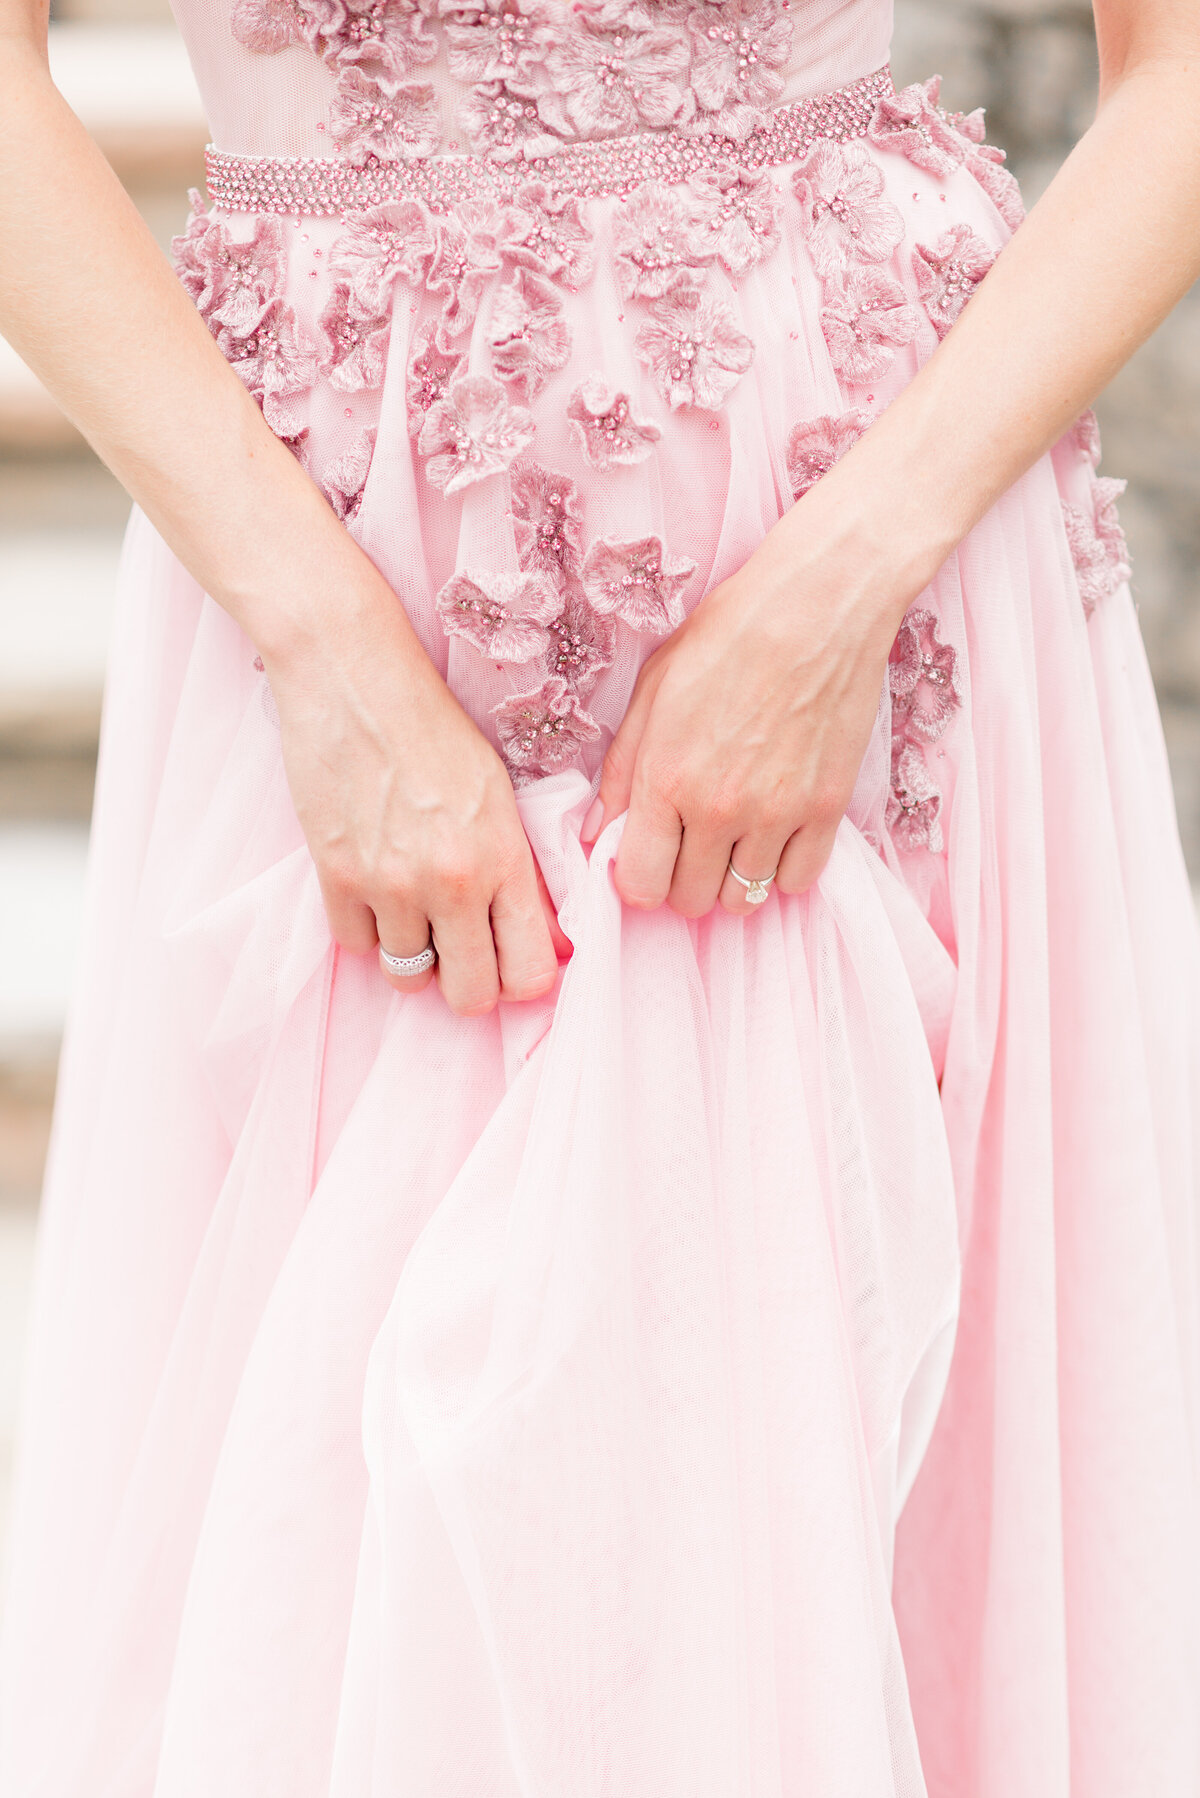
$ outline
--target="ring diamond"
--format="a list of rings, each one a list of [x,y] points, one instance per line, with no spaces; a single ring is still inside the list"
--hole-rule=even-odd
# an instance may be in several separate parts
[[[746,903],[753,905],[763,904],[769,896],[768,888],[775,877],[777,869],[765,877],[751,879],[741,874],[730,860],[727,870],[746,891]]]

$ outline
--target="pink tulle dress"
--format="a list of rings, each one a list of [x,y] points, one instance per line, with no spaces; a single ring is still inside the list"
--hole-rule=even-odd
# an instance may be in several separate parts
[[[68,1037],[45,1212],[3,1672],[2,1798],[1195,1798],[1200,1788],[1200,1262],[1197,1247],[1198,943],[1115,502],[1090,414],[996,505],[912,607],[897,636],[855,796],[818,885],[747,918],[624,911],[610,876],[621,819],[585,854],[578,830],[641,661],[851,443],[932,354],[1021,218],[1020,197],[978,117],[941,109],[936,81],[894,92],[885,0],[181,0],[217,147],[176,254],[179,273],[233,367],[395,590],[448,683],[501,750],[574,952],[552,997],[466,1021],[333,945],[281,765],[276,708],[253,646],[134,513],[108,690],[82,980]]]

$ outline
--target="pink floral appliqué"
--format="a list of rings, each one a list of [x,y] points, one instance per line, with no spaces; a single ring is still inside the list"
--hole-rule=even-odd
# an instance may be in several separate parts
[[[458,80],[471,85],[486,81],[528,83],[532,70],[542,61],[553,38],[550,8],[541,0],[476,0],[475,4],[457,6],[445,26],[450,73]]]
[[[544,182],[530,180],[519,189],[515,197],[516,223],[504,244],[505,255],[516,264],[530,268],[575,290],[589,281],[593,270],[592,234],[586,222],[581,201],[576,195],[554,190]]]
[[[444,295],[441,336],[443,343],[465,331],[474,321],[481,295],[488,280],[502,265],[494,231],[488,229],[493,209],[488,208],[481,229],[472,229],[467,222],[469,216],[465,207],[459,217],[446,216],[437,220],[437,245],[426,279],[429,291]]]
[[[260,54],[276,54],[292,43],[306,39],[310,34],[303,10],[296,0],[237,0],[232,12],[230,23],[233,37],[246,48]]]
[[[526,408],[510,404],[500,384],[488,377],[466,375],[451,382],[444,399],[434,404],[428,411],[418,439],[418,451],[429,459],[425,468],[428,480],[448,495],[505,470],[533,439],[534,424]]]
[[[904,617],[889,656],[889,686],[892,704],[891,789],[885,824],[899,847],[909,850],[924,848],[939,854],[944,846],[941,819],[942,794],[928,766],[924,746],[941,738],[961,703],[956,651],[938,638],[936,615],[921,607],[911,607]]]
[[[1003,166],[1006,160],[1005,151],[985,143],[985,123],[982,108],[967,115],[959,113],[947,115],[948,121],[964,140],[965,165],[992,201],[1003,220],[1012,230],[1016,229],[1026,214],[1019,186],[1014,176]]]
[[[458,108],[458,119],[474,150],[503,160],[546,157],[560,149],[568,130],[564,115],[557,118],[552,96],[538,100],[502,81],[479,83]]]
[[[1085,615],[1090,616],[1101,602],[1109,598],[1132,574],[1126,540],[1118,518],[1116,501],[1126,488],[1127,482],[1098,476],[1092,483],[1090,514],[1064,502],[1063,517]]]
[[[1094,469],[1100,464],[1102,450],[1099,423],[1095,411],[1089,408],[1076,420],[1069,434],[1075,447]]]
[[[638,29],[632,22],[610,30],[599,27],[590,17],[576,15],[571,31],[564,32],[547,57],[548,67],[555,92],[562,96],[571,122],[582,137],[596,137],[630,133],[641,126],[662,127],[674,122],[684,110],[688,48],[677,31],[666,29]]]
[[[941,77],[935,76],[924,82],[918,82],[880,100],[868,134],[876,147],[901,153],[913,163],[941,179],[948,177],[965,162],[967,152],[963,137],[938,108]]]
[[[513,695],[492,708],[501,749],[515,782],[523,783],[538,776],[553,774],[572,763],[584,745],[598,739],[599,728],[561,677],[550,677],[532,692]]]
[[[317,323],[327,348],[319,368],[336,390],[348,392],[379,388],[383,383],[390,332],[390,317],[387,313],[365,316],[355,307],[349,284],[338,281]]]
[[[596,613],[576,586],[568,588],[561,613],[549,625],[550,644],[545,657],[546,675],[560,677],[579,694],[586,695],[594,685],[598,675],[612,664],[616,640],[616,624],[614,618]]]
[[[850,269],[840,280],[834,279],[827,287],[821,322],[834,369],[847,382],[862,383],[879,379],[891,365],[897,349],[911,343],[920,328],[920,316],[900,285],[877,268]]]
[[[635,630],[663,635],[677,628],[684,618],[682,595],[697,565],[687,558],[676,561],[665,556],[660,539],[652,535],[637,540],[621,541],[608,538],[598,540],[587,553],[582,572],[582,583],[587,599],[599,615],[615,615]]]
[[[772,0],[715,0],[688,13],[687,24],[692,46],[691,89],[701,109],[694,128],[712,131],[725,138],[743,139],[763,120],[763,109],[772,105],[783,92],[784,82],[780,70],[789,57],[793,27],[787,11]]]
[[[328,261],[331,271],[347,279],[355,305],[368,315],[386,312],[395,280],[400,277],[413,286],[422,284],[435,247],[434,227],[428,213],[418,202],[410,200],[346,214],[346,231],[333,244]]]
[[[871,419],[863,409],[854,408],[839,416],[826,415],[797,424],[789,435],[786,452],[787,468],[794,495],[798,499],[828,473],[841,458],[863,434]]]
[[[233,239],[225,225],[208,214],[198,190],[189,191],[192,210],[185,230],[171,241],[174,263],[180,281],[213,332],[223,329],[234,335],[247,335],[255,328],[267,304],[283,292],[287,256],[280,219],[257,216],[251,238],[242,242]]]
[[[930,771],[923,751],[900,734],[893,734],[891,748],[891,790],[885,816],[886,826],[897,847],[911,851],[925,849],[939,855],[945,846],[940,818],[942,794]]]
[[[412,437],[418,437],[430,409],[443,400],[450,384],[463,371],[465,359],[462,355],[442,350],[439,341],[439,326],[437,320],[428,320],[416,334],[408,367],[407,390],[409,432]]]
[[[433,87],[427,83],[401,84],[386,78],[369,76],[352,66],[341,74],[330,113],[329,133],[338,152],[357,166],[374,157],[382,161],[399,161],[430,155],[440,141],[440,119]]]
[[[520,267],[509,281],[496,291],[487,331],[495,373],[511,385],[517,394],[527,401],[543,389],[549,375],[566,365],[570,351],[570,335],[559,296],[548,281]]]
[[[658,182],[644,182],[613,210],[612,230],[617,278],[624,297],[659,298],[682,285],[694,289],[703,281],[704,265],[714,253],[707,245],[700,247],[695,216],[691,215],[675,190]]]
[[[359,66],[366,72],[394,79],[405,77],[414,67],[434,60],[439,46],[415,0],[343,0],[342,16],[335,28],[322,31],[322,54],[333,67]]]
[[[268,423],[279,436],[292,437],[302,428],[296,410],[286,402],[314,386],[317,373],[317,351],[292,309],[279,299],[269,303],[252,332],[243,336],[226,329],[218,333],[217,344],[239,378],[261,405]]]
[[[736,164],[724,163],[695,174],[687,185],[694,202],[694,241],[703,261],[715,255],[732,276],[740,277],[775,250],[779,241],[779,201],[774,185],[767,171],[740,168]]]
[[[320,483],[322,489],[338,517],[345,523],[358,514],[370,468],[376,434],[375,429],[362,432],[348,451],[328,469]]]
[[[687,289],[665,296],[654,305],[651,320],[640,329],[634,342],[638,356],[650,369],[662,397],[675,409],[687,403],[705,409],[717,409],[753,360],[753,341],[738,328],[727,305]]]
[[[612,393],[601,375],[592,374],[574,389],[568,402],[567,415],[586,460],[595,469],[605,471],[614,466],[640,463],[651,455],[653,444],[662,437],[658,425],[637,419],[632,410],[630,396],[622,392]]]
[[[913,268],[922,302],[939,339],[944,338],[995,261],[997,255],[967,224],[957,224],[942,234],[933,246],[917,244],[913,253]]]
[[[904,220],[898,209],[884,197],[884,175],[863,145],[853,142],[844,145],[819,139],[792,178],[817,273],[828,279],[855,262],[879,263],[887,260],[904,236]]]
[[[505,573],[476,576],[456,574],[442,587],[435,602],[447,633],[463,636],[482,654],[499,661],[523,663],[546,651],[549,641],[547,626],[562,609],[562,598],[554,584],[541,574],[526,572],[518,574]]]
[[[514,533],[521,568],[546,573],[561,590],[579,575],[582,553],[582,525],[575,485],[567,477],[548,471],[530,460],[513,470],[510,483]]]

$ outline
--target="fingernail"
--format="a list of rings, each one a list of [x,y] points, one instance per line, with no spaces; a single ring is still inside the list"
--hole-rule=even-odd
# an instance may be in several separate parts
[[[589,809],[585,817],[581,828],[580,837],[582,842],[588,844],[592,843],[598,835],[603,821],[604,813],[604,803],[598,796]]]

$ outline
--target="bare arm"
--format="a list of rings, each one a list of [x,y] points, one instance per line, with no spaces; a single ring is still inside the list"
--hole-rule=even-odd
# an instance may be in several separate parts
[[[1200,13],[1195,0],[1096,0],[1102,91],[1095,121],[929,362],[839,464],[786,515],[739,574],[712,592],[649,663],[608,759],[601,791],[606,818],[631,808],[617,863],[617,885],[630,904],[669,902],[693,916],[715,901],[742,911],[745,894],[724,872],[731,853],[739,870],[757,877],[780,863],[780,888],[802,891],[825,864],[870,734],[890,643],[906,609],[949,553],[1007,488],[1056,441],[1200,275]]]
[[[455,1010],[487,1010],[498,996],[527,997],[546,990],[556,976],[551,928],[504,766],[450,694],[418,642],[394,594],[269,426],[222,356],[112,171],[52,84],[46,61],[46,0],[0,0],[0,327],[208,593],[242,625],[265,658],[279,707],[290,785],[318,870],[332,926],[345,946],[367,951],[379,937],[393,953],[417,954],[433,930],[441,955],[439,979]]]

